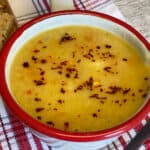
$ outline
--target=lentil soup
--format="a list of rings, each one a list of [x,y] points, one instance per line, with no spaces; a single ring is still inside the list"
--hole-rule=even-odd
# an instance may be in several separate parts
[[[129,119],[144,103],[148,94],[149,84],[148,86],[149,70],[148,66],[144,63],[143,59],[135,49],[121,38],[109,32],[97,28],[85,26],[65,26],[43,32],[25,43],[24,45],[16,55],[11,66],[10,77],[10,85],[13,95],[20,106],[33,117],[38,120],[49,126],[62,130],[74,132],[81,132],[96,131],[111,128]]]

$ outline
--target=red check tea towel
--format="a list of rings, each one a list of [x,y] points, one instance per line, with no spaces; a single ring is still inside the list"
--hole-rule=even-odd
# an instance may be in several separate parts
[[[57,148],[53,148],[42,141],[31,133],[28,127],[24,126],[15,116],[7,111],[2,101],[2,99],[0,96],[0,150],[57,150]],[[36,17],[50,12],[53,11],[56,6],[52,5],[52,1],[46,0],[8,0],[10,4],[18,22],[20,26],[30,20]],[[70,5],[74,9],[89,10],[93,11],[102,12],[124,20],[126,20],[125,19],[119,10],[114,3],[110,0],[74,0],[72,5],[71,3]],[[139,131],[146,123],[150,118],[150,114],[148,114],[148,116],[144,119],[142,121],[139,125],[138,123],[136,129],[132,129],[126,133],[125,133],[116,140],[102,148],[98,149],[101,150],[123,150],[130,141]],[[140,150],[150,150],[150,137],[140,148]],[[61,4],[60,10],[62,9],[66,9],[65,4],[63,5]],[[60,0],[61,2],[65,0]],[[67,150],[71,150],[69,149],[64,149]],[[57,0],[58,3],[59,0]]]

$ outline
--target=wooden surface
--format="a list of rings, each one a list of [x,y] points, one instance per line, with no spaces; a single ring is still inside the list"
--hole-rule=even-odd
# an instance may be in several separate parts
[[[134,27],[150,42],[150,0],[113,0],[113,1],[118,7],[127,20],[128,23]]]

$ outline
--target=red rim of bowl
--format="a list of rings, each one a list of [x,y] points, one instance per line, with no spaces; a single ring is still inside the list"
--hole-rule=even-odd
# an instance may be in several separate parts
[[[21,109],[18,105],[13,99],[8,90],[5,78],[5,66],[6,61],[9,51],[13,44],[20,35],[27,29],[34,24],[48,18],[57,16],[62,15],[66,15],[70,14],[71,15],[76,14],[89,15],[99,17],[113,22],[122,26],[131,32],[144,44],[146,48],[150,51],[150,45],[141,34],[132,27],[126,23],[120,20],[108,15],[101,13],[99,13],[87,11],[71,10],[72,11],[62,11],[56,12],[49,14],[44,15],[32,20],[25,24],[15,32],[7,42],[3,48],[0,54],[0,68],[1,66],[0,73],[0,91],[6,105],[18,118],[31,128],[47,136],[70,141],[75,141],[82,142],[93,141],[102,140],[113,137],[118,136],[132,128],[133,128],[149,113],[150,107],[150,100],[148,100],[148,101],[144,107],[133,117],[124,123],[113,128],[100,131],[93,132],[79,133],[72,133],[59,130],[49,127],[45,125],[34,119]]]

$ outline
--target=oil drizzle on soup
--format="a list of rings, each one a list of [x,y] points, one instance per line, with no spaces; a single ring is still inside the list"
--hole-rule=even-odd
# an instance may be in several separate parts
[[[52,127],[62,130],[74,132],[83,132],[107,129],[119,124],[133,115],[140,107],[144,103],[148,93],[149,87],[148,83],[149,77],[149,68],[145,65],[143,60],[135,49],[119,37],[113,34],[100,29],[86,26],[64,26],[41,33],[25,43],[15,57],[11,66],[10,79],[10,85],[14,96],[18,104],[27,112],[36,119],[51,127]]]

